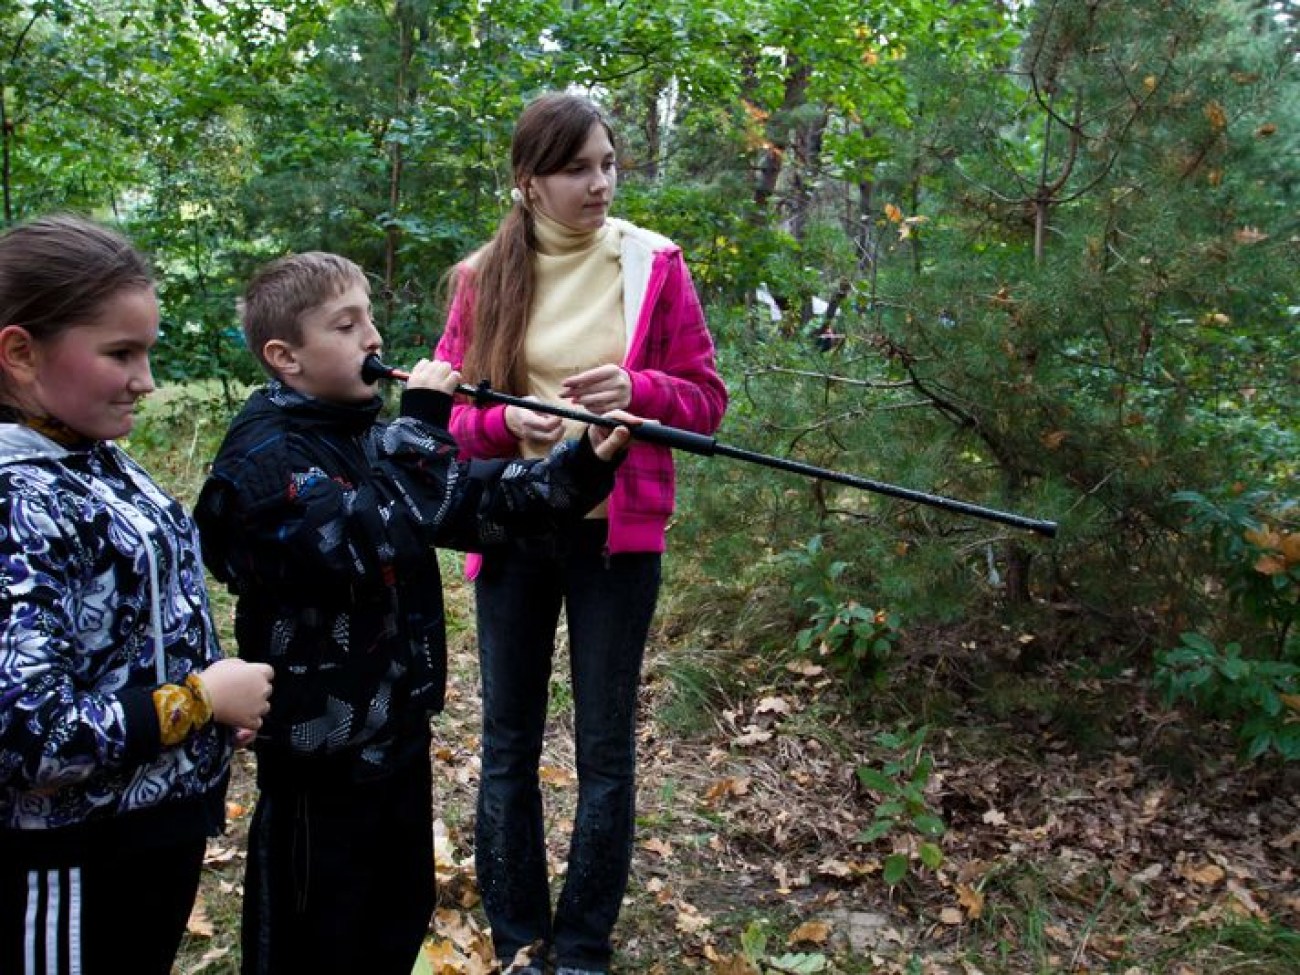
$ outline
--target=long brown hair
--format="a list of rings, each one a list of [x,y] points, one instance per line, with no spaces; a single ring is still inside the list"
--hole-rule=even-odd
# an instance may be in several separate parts
[[[473,335],[461,370],[468,381],[476,383],[486,378],[493,387],[516,395],[526,394],[528,366],[523,348],[534,291],[533,253],[537,247],[533,216],[524,200],[517,200],[503,219],[491,241],[479,253],[475,270],[460,270],[474,275]],[[551,175],[561,170],[581,149],[594,125],[601,124],[614,144],[614,133],[598,108],[585,97],[564,93],[547,93],[531,101],[517,119],[512,140],[511,161],[515,188],[520,188],[530,177]]]

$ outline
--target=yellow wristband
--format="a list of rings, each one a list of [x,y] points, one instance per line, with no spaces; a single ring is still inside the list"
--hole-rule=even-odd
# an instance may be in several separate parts
[[[152,697],[159,723],[161,740],[164,746],[173,746],[184,740],[194,726],[194,698],[187,688],[172,684],[165,684],[153,691]]]
[[[196,707],[194,720],[195,728],[205,725],[213,719],[213,706],[210,694],[198,673],[191,672],[185,679],[185,685],[195,700]]]
[[[156,689],[152,696],[159,723],[161,741],[164,746],[172,746],[181,742],[193,731],[206,725],[212,718],[212,708],[210,695],[197,674],[192,673],[186,677],[184,685],[166,684]]]

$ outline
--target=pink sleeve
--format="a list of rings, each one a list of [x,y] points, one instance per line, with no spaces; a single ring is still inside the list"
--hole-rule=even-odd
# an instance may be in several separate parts
[[[727,390],[717,371],[713,344],[691,277],[678,248],[655,255],[655,273],[664,275],[663,286],[652,308],[642,309],[645,335],[630,371],[633,388],[629,411],[665,424],[699,433],[712,434],[720,425],[728,400]]]

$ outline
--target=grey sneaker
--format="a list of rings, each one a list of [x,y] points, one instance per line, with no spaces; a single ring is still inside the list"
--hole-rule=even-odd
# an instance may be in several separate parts
[[[592,970],[582,969],[566,966],[561,966],[556,970],[556,975],[607,975],[606,972],[599,970]]]

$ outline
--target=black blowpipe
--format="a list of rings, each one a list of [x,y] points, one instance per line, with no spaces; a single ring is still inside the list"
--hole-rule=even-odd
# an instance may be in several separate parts
[[[709,436],[648,421],[630,426],[633,438],[708,457],[719,455],[819,479],[1025,529],[1050,538],[1056,535],[1057,523],[990,508],[964,501],[931,494],[726,445]],[[486,380],[476,386],[457,384],[455,392],[470,398],[480,405],[491,403],[510,405],[575,421],[610,428],[622,425],[617,419],[493,391]],[[380,379],[407,380],[410,374],[388,365],[376,355],[369,355],[363,363],[361,372],[364,382],[373,383]]]

